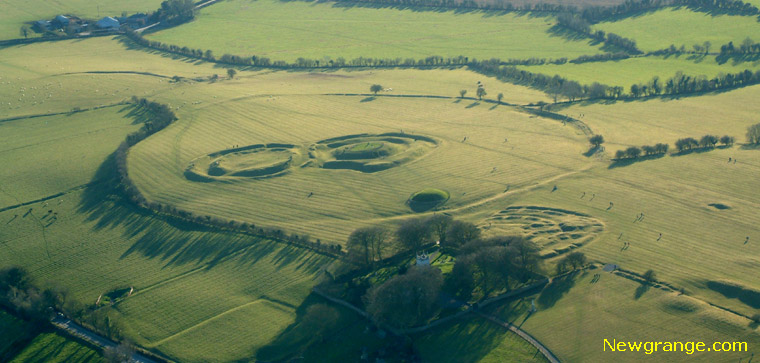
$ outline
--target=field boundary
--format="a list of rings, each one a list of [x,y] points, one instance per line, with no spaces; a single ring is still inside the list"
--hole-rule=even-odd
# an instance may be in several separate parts
[[[39,114],[16,116],[8,118],[0,119],[0,123],[27,119],[45,117],[61,115],[69,115],[77,113],[90,111],[113,107],[128,104],[125,102],[118,102],[118,103],[96,106],[88,108],[80,109],[74,109],[67,111],[55,112],[51,113]]]

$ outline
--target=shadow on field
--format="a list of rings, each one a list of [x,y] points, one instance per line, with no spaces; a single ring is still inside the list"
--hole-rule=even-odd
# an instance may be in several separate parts
[[[335,305],[312,293],[303,302],[295,311],[296,319],[276,337],[265,346],[255,350],[250,354],[254,361],[291,361],[302,357],[307,361],[314,361],[320,358],[331,357],[330,361],[357,361],[362,353],[362,346],[373,338],[372,334],[367,335],[361,333],[366,325],[365,319],[353,312]],[[343,359],[337,359],[334,354],[341,354]],[[380,342],[380,338],[375,338],[376,344]]]
[[[744,144],[739,148],[742,150],[760,150],[760,144]]]
[[[579,272],[574,272],[562,277],[553,279],[552,282],[544,287],[537,299],[539,306],[543,309],[549,308],[555,305],[576,283]]]
[[[628,166],[632,164],[649,160],[660,159],[665,155],[661,154],[659,155],[652,155],[635,158],[619,159],[612,162],[608,167],[609,170],[615,168]]]
[[[547,31],[548,34],[553,37],[559,37],[564,39],[567,41],[578,41],[589,40],[589,37],[585,34],[576,31],[559,25],[555,25],[550,28]]]
[[[651,289],[652,285],[646,282],[641,282],[639,286],[637,288],[634,293],[634,299],[638,300],[640,298],[647,292]]]
[[[316,272],[332,258],[283,243],[275,242],[254,236],[230,231],[219,230],[215,228],[185,221],[171,216],[156,214],[149,210],[139,208],[129,201],[118,191],[115,153],[112,153],[99,167],[92,180],[101,182],[92,184],[82,191],[77,212],[86,215],[86,221],[93,222],[91,233],[96,234],[102,230],[120,228],[123,232],[123,238],[132,243],[121,255],[121,260],[134,255],[161,260],[166,267],[193,263],[209,269],[237,255],[236,264],[253,264],[263,259],[281,268],[288,266],[312,273]],[[138,119],[144,116],[130,111],[127,115]]]
[[[362,103],[374,101],[377,98],[374,96],[371,96],[364,98],[361,100],[359,101]]]

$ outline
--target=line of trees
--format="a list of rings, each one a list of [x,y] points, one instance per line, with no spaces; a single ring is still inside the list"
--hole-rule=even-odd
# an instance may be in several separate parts
[[[592,85],[581,85],[579,82],[567,79],[558,75],[550,76],[519,69],[513,66],[502,66],[500,59],[491,59],[482,61],[474,60],[467,66],[471,69],[480,73],[491,76],[514,83],[524,85],[542,90],[554,96],[555,103],[561,96],[571,101],[583,98],[591,99],[600,98],[617,98],[621,96],[623,91],[622,87],[612,87],[594,82]]]
[[[612,60],[617,60],[630,58],[630,55],[624,52],[617,52],[615,53],[605,53],[593,55],[583,55],[579,57],[569,61],[570,63],[577,64],[592,62],[600,62]]]
[[[399,328],[405,328],[423,324],[436,315],[441,308],[437,303],[440,292],[445,291],[467,302],[476,295],[480,298],[486,298],[494,292],[508,291],[541,276],[543,270],[539,247],[522,236],[505,236],[484,239],[480,238],[480,229],[472,223],[456,220],[446,215],[438,214],[428,218],[414,218],[404,221],[393,234],[380,227],[368,227],[357,229],[349,238],[349,256],[370,267],[382,257],[377,251],[394,236],[399,244],[412,251],[416,252],[436,238],[440,244],[442,251],[456,256],[456,261],[450,274],[444,279],[440,269],[435,266],[425,265],[399,268],[399,274],[375,286],[360,285],[368,288],[362,299],[367,311],[377,322]]]
[[[732,146],[735,142],[735,138],[731,136],[727,135],[720,137],[713,135],[705,135],[698,140],[695,138],[690,137],[678,139],[675,143],[675,148],[678,153],[699,149],[708,149],[715,148],[719,142],[725,147]],[[614,160],[636,159],[643,156],[653,156],[666,154],[669,150],[669,144],[658,143],[654,145],[645,145],[641,147],[632,146],[624,150],[620,150],[616,151]],[[758,124],[757,129],[758,140],[760,141],[760,124]]]
[[[708,149],[715,148],[719,142],[725,146],[730,146],[734,144],[736,138],[726,135],[720,137],[713,135],[705,135],[698,140],[691,137],[678,139],[675,143],[675,147],[678,152],[688,151],[698,149]]]
[[[274,68],[339,68],[362,67],[433,67],[466,65],[469,61],[468,57],[462,56],[451,57],[431,56],[419,59],[409,58],[382,58],[360,57],[348,60],[342,57],[335,59],[317,59],[299,58],[292,62],[288,62],[280,60],[273,61],[266,57],[254,56],[242,56],[227,54],[216,57],[211,50],[193,49],[146,39],[141,34],[128,30],[125,35],[138,44],[146,47],[171,53],[213,62],[242,66],[252,66]]]
[[[630,147],[624,150],[618,150],[615,155],[615,160],[636,159],[642,156],[650,156],[663,155],[667,153],[669,149],[669,145],[667,144],[659,143],[651,146],[645,145],[640,148],[635,146]]]
[[[562,13],[557,18],[557,25],[586,35],[589,37],[601,42],[620,48],[631,54],[643,54],[637,47],[635,41],[613,33],[605,33],[603,30],[591,31],[591,23],[581,15],[574,13]]]
[[[751,38],[747,37],[742,42],[738,47],[734,45],[732,41],[728,43],[721,46],[719,56],[723,56],[741,54],[747,54],[760,53],[760,43],[754,42]]]
[[[518,285],[523,284],[542,273],[542,261],[539,253],[540,249],[537,245],[522,236],[504,236],[485,239],[475,239],[462,245],[458,250],[455,263],[446,283],[447,290],[464,300],[470,300],[476,292],[485,299],[494,291],[510,290]]]
[[[140,34],[133,32],[126,32],[127,37],[144,46],[151,48],[214,62],[245,66],[254,66],[274,68],[334,68],[357,67],[431,67],[467,65],[471,70],[487,75],[493,76],[511,82],[542,90],[552,95],[556,103],[561,97],[571,101],[582,99],[618,99],[624,97],[634,98],[664,94],[671,95],[735,88],[760,83],[760,71],[754,72],[747,70],[733,74],[721,74],[711,79],[704,76],[688,76],[679,71],[675,76],[663,81],[656,77],[646,84],[635,84],[630,87],[630,93],[626,94],[621,86],[609,86],[595,82],[589,85],[583,85],[576,81],[567,79],[558,75],[551,76],[519,69],[497,58],[485,60],[470,59],[464,56],[446,58],[438,56],[432,56],[417,60],[410,58],[381,59],[360,57],[348,61],[342,59],[323,61],[300,58],[292,63],[281,61],[272,61],[267,58],[254,56],[248,57],[235,56],[226,54],[217,60],[210,50],[191,49],[144,39]],[[581,57],[575,62],[596,61],[608,57],[612,58],[625,56],[619,52],[608,55]]]

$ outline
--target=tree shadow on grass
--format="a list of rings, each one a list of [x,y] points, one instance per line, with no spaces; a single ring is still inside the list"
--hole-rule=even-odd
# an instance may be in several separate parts
[[[634,299],[638,300],[640,298],[647,292],[651,289],[651,285],[649,283],[643,282],[637,287],[637,288],[634,293]]]
[[[170,216],[157,214],[152,211],[137,207],[118,191],[118,181],[116,167],[116,156],[113,152],[98,168],[89,185],[82,191],[77,210],[79,214],[84,215],[87,222],[91,222],[89,234],[95,235],[106,230],[121,229],[123,238],[133,243],[122,254],[120,258],[125,259],[133,255],[137,255],[161,261],[165,268],[179,265],[194,264],[209,269],[234,256],[238,256],[237,263],[255,263],[266,258],[268,263],[273,263],[278,268],[291,267],[311,273],[315,272],[334,259],[301,248],[251,235],[225,230],[190,222]],[[143,117],[139,114],[131,114],[134,118]]]
[[[615,168],[628,166],[632,164],[649,160],[660,159],[665,155],[663,153],[658,155],[652,155],[635,158],[618,159],[612,162],[608,167],[608,169],[613,169]]]
[[[565,294],[569,292],[571,288],[575,286],[578,275],[578,271],[565,276],[553,279],[551,283],[545,286],[538,297],[537,302],[542,309],[550,308],[556,304]]]
[[[760,144],[744,144],[739,148],[742,150],[760,150]]]
[[[602,147],[596,146],[592,146],[588,151],[583,154],[586,157],[590,157],[597,153],[601,148]]]
[[[295,310],[296,316],[295,321],[282,331],[265,346],[251,352],[251,357],[258,361],[267,361],[286,362],[301,358],[305,361],[357,361],[362,354],[362,348],[366,347],[372,350],[385,344],[392,338],[388,336],[382,339],[372,332],[365,332],[366,327],[370,324],[367,320],[354,312],[330,302],[312,292]],[[308,308],[321,304],[327,310],[327,314],[316,315]]]
[[[478,101],[476,101],[466,106],[465,108],[468,109],[475,107],[480,105],[480,102]]]
[[[377,98],[374,96],[369,96],[365,98],[359,101],[362,103],[374,101]]]

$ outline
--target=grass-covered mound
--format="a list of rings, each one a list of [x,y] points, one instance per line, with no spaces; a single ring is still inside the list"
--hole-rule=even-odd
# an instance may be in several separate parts
[[[425,136],[397,133],[376,134],[366,134],[349,135],[320,141],[314,145],[312,156],[319,159],[322,168],[329,169],[346,169],[369,173],[381,171],[416,160],[438,144],[436,140]]]
[[[432,188],[427,188],[415,193],[414,193],[410,199],[411,202],[424,203],[439,203],[447,200],[450,196],[448,192],[443,190]]]
[[[193,160],[185,172],[185,176],[190,180],[199,181],[209,181],[239,177],[267,177],[281,175],[288,171],[293,162],[300,159],[300,152],[294,145],[286,144],[258,144],[215,152]]]
[[[428,210],[443,204],[450,198],[449,192],[440,189],[432,188],[426,188],[411,195],[408,201],[411,208],[416,212]]]

